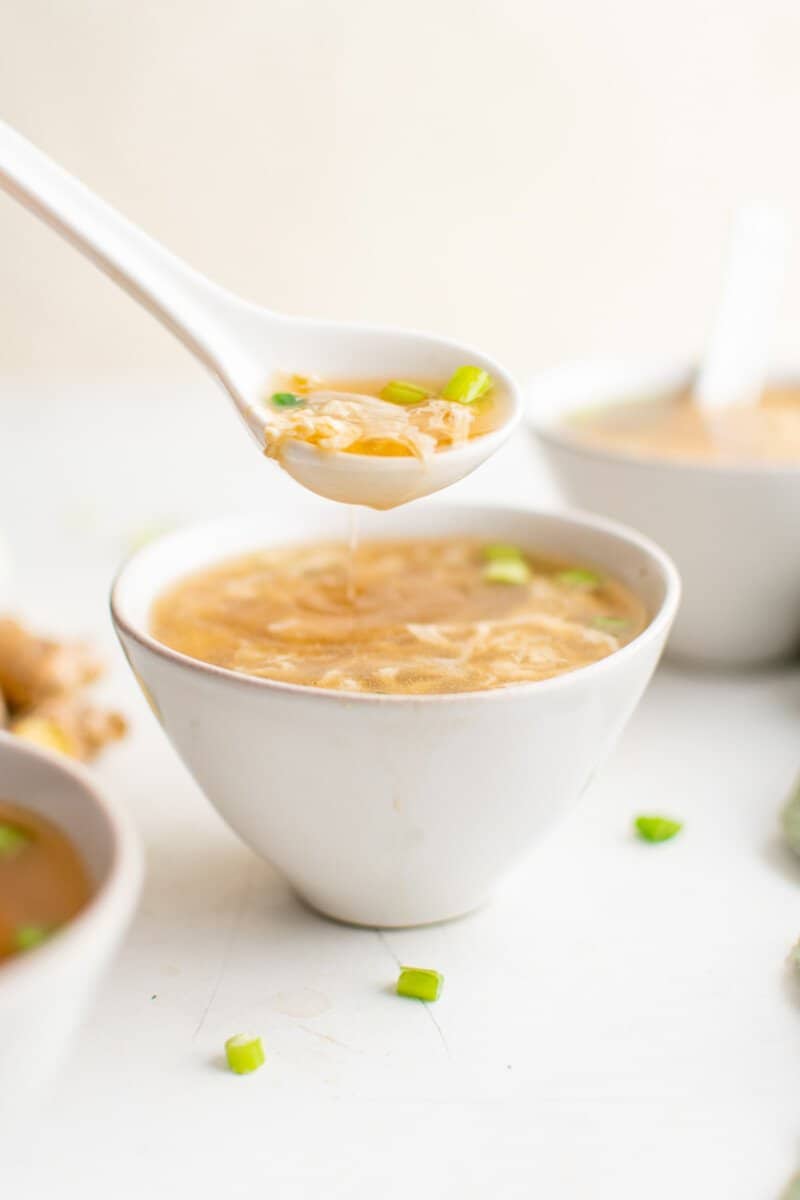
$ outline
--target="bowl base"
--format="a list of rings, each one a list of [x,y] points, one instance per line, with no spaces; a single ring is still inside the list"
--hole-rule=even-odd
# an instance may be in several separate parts
[[[390,908],[367,911],[345,909],[316,897],[309,893],[293,888],[294,893],[303,905],[319,916],[337,923],[357,928],[380,929],[395,929],[414,928],[441,924],[467,917],[483,907],[490,901],[491,896],[486,896],[476,901],[439,913],[391,911]]]

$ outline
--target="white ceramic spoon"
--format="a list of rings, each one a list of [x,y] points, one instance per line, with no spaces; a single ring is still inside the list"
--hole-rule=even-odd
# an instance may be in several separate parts
[[[58,231],[167,326],[221,381],[256,440],[264,446],[265,403],[271,391],[270,380],[278,370],[334,378],[382,377],[447,379],[456,367],[469,363],[482,367],[495,378],[501,398],[500,423],[494,431],[436,454],[425,464],[413,458],[383,458],[322,451],[306,444],[290,442],[282,455],[282,465],[300,484],[330,499],[382,509],[431,493],[461,479],[484,461],[509,436],[521,413],[521,400],[515,381],[496,363],[472,349],[425,334],[366,325],[343,324],[279,315],[238,298],[200,275],[101,200],[9,126],[0,121],[0,186]]]
[[[712,416],[714,412],[729,405],[758,403],[768,376],[772,338],[784,274],[788,240],[786,221],[780,212],[767,206],[749,206],[741,209],[736,218],[721,297],[711,338],[694,390],[696,402]]]

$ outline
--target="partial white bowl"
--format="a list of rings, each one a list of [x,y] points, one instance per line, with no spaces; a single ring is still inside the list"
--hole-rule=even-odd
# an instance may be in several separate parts
[[[16,1119],[55,1074],[65,1058],[100,978],[130,921],[140,890],[142,863],[138,839],[128,818],[105,797],[85,770],[0,731],[1,797],[51,821],[68,837],[81,856],[96,890],[88,906],[45,944],[0,964],[0,1124]]]
[[[497,882],[551,823],[575,801],[614,745],[654,670],[678,604],[679,582],[673,566],[658,548],[621,526],[589,517],[426,503],[379,515],[364,512],[361,527],[365,537],[473,535],[503,540],[596,565],[623,579],[644,601],[653,618],[645,631],[626,647],[602,661],[554,679],[487,692],[431,696],[381,696],[335,692],[253,678],[195,661],[159,644],[148,632],[151,606],[163,590],[186,573],[230,556],[259,548],[320,537],[343,538],[344,516],[332,507],[314,517],[289,511],[237,517],[174,532],[140,550],[124,567],[113,589],[111,613],[126,654],[178,752],[223,818],[258,853],[272,862],[311,906],[337,919],[370,926],[404,926],[438,921],[470,911],[487,899]]]
[[[800,645],[800,466],[706,465],[692,461],[643,459],[579,442],[565,427],[564,418],[573,411],[621,400],[663,395],[684,386],[694,373],[686,364],[632,361],[590,361],[570,364],[539,374],[528,387],[528,421],[565,501],[631,524],[662,545],[675,560],[683,581],[683,600],[668,646],[669,655],[702,664],[730,667],[750,666],[790,658]],[[781,372],[777,376],[784,382],[792,373]]]

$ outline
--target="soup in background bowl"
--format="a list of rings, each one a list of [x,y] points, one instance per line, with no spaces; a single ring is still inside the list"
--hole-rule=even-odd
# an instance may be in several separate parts
[[[166,536],[139,551],[122,570],[112,593],[112,615],[125,652],[172,742],[220,814],[251,847],[272,862],[311,905],[329,915],[357,924],[388,926],[420,924],[453,917],[482,904],[505,873],[579,795],[615,743],[656,665],[678,602],[679,584],[673,566],[655,545],[612,523],[587,517],[423,503],[381,515],[363,514],[362,533],[367,542],[511,544],[532,561],[585,564],[615,580],[650,619],[638,634],[602,659],[551,678],[476,691],[402,694],[341,690],[258,677],[199,660],[163,644],[150,631],[158,601],[184,580],[253,554],[293,552],[292,547],[342,539],[342,511],[255,514],[187,528]]]
[[[0,934],[2,941],[0,972],[0,1115],[4,1127],[23,1118],[28,1105],[59,1069],[97,984],[131,918],[141,883],[141,860],[138,840],[127,818],[100,791],[85,769],[55,755],[38,749],[9,734],[0,731],[0,776],[4,800],[0,811],[6,855],[0,865]]]
[[[588,407],[566,417],[565,428],[580,442],[594,448],[662,461],[685,461],[708,465],[736,465],[752,467],[760,465],[800,465],[800,383],[770,383],[756,404],[736,404],[716,409],[705,409],[696,403],[690,386],[652,396]]]
[[[800,370],[775,372],[762,412],[747,410],[719,415],[724,445],[709,447],[708,430],[684,399],[695,372],[683,364],[613,360],[568,364],[535,376],[527,390],[529,427],[563,497],[569,503],[630,523],[663,546],[674,559],[683,579],[683,601],[667,649],[677,658],[715,666],[750,666],[791,657],[800,646],[800,555],[797,549],[797,530],[800,519],[800,455],[784,442],[787,420],[793,429],[799,418],[794,398],[800,395]],[[753,451],[744,449],[749,436]]]

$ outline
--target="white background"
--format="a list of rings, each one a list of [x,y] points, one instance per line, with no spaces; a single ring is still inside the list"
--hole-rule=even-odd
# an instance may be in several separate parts
[[[0,5],[0,113],[112,202],[204,272],[251,299],[290,312],[411,324],[476,343],[521,371],[583,353],[695,352],[707,330],[732,210],[747,197],[765,197],[800,213],[800,169],[796,147],[800,108],[800,6],[793,0],[287,0],[4,0]],[[179,345],[56,238],[0,196],[0,363],[19,369],[42,364],[57,373],[136,365],[191,371]],[[779,343],[792,350],[800,317],[800,269],[791,278]]]
[[[388,1198],[603,1200],[776,1200],[783,1183],[800,1164],[798,1093],[800,991],[783,962],[800,929],[800,869],[777,843],[777,811],[799,765],[800,675],[795,668],[735,677],[661,669],[616,753],[568,820],[534,852],[485,911],[446,926],[385,934],[337,926],[304,910],[279,877],[230,835],[179,764],[130,678],[109,628],[105,598],[114,566],[144,524],[257,505],[272,514],[304,502],[297,486],[261,458],[210,381],[180,390],[143,377],[129,384],[0,384],[0,400],[9,416],[9,451],[0,480],[0,510],[11,515],[19,600],[49,628],[89,633],[106,646],[114,667],[107,691],[133,719],[132,737],[99,764],[99,777],[129,807],[147,842],[148,878],[139,916],[50,1106],[11,1141],[0,1132],[0,1194],[22,1200],[160,1200]],[[522,436],[453,492],[455,499],[538,500],[548,496],[541,470]],[[398,959],[444,972],[444,997],[431,1009],[392,995]],[[251,1078],[236,1078],[219,1067],[224,1039],[240,1029],[262,1034],[268,1064]],[[642,810],[674,814],[687,822],[683,834],[660,847],[631,838],[631,819]]]

